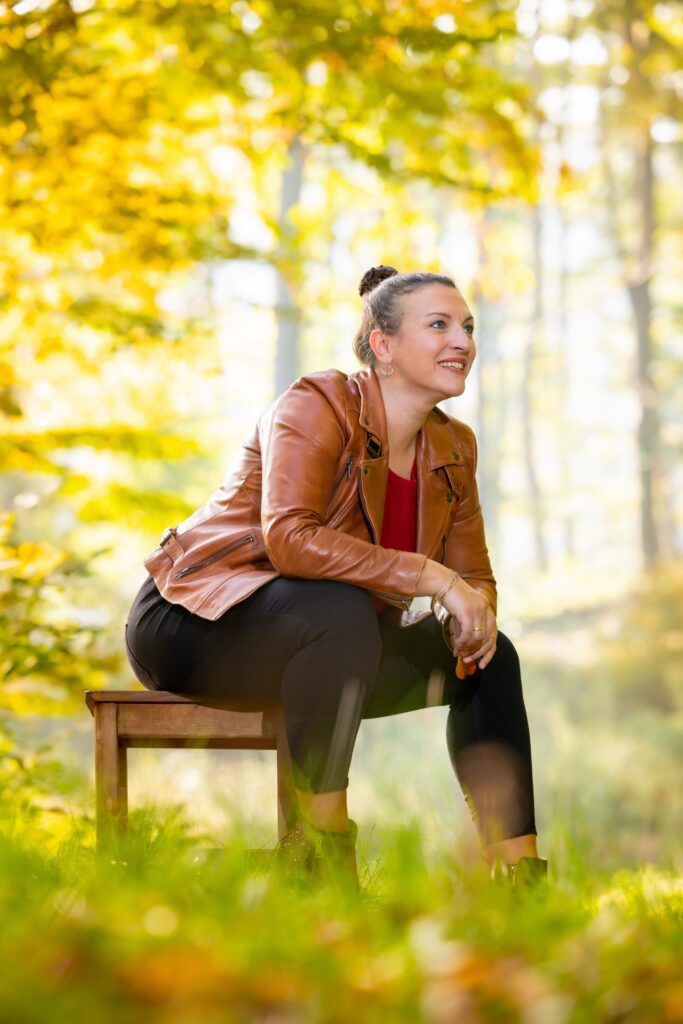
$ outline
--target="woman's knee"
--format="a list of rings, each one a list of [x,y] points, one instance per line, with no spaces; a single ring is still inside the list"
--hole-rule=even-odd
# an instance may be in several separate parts
[[[500,631],[498,631],[496,642],[496,649],[489,665],[498,664],[513,667],[519,672],[520,667],[520,659],[516,648],[513,642],[507,635]]]

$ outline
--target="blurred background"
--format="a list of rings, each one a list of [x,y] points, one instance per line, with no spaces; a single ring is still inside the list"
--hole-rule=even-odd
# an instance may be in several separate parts
[[[373,263],[451,274],[475,314],[478,355],[463,396],[443,408],[474,427],[479,445],[478,480],[499,596],[498,624],[520,651],[532,740],[541,856],[561,833],[605,866],[680,860],[683,734],[683,426],[681,418],[683,199],[683,9],[680,3],[600,0],[418,0],[214,1],[23,0],[0,4],[0,567],[1,781],[9,794],[29,794],[37,818],[54,828],[94,814],[92,720],[83,702],[84,689],[137,686],[125,656],[123,626],[161,532],[189,515],[219,486],[259,413],[300,374],[328,368],[358,369],[350,346],[362,311],[357,282]],[[472,835],[472,825],[446,756],[444,707],[362,724],[351,774],[349,809],[369,835],[385,821],[416,820],[434,845]],[[239,816],[259,841],[274,843],[276,830],[274,753],[136,750],[129,753],[131,807],[173,802],[222,842]]]

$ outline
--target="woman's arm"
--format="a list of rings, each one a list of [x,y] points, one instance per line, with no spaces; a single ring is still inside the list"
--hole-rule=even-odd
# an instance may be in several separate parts
[[[388,549],[323,525],[336,470],[346,442],[346,430],[337,413],[320,388],[310,379],[302,378],[289,388],[260,421],[259,428],[263,467],[261,518],[266,549],[273,566],[285,576],[338,579],[404,601],[407,607],[417,593],[430,595],[439,589],[417,589],[428,558],[421,554]],[[430,570],[426,579],[429,584],[447,582],[449,573],[440,565],[437,579]]]

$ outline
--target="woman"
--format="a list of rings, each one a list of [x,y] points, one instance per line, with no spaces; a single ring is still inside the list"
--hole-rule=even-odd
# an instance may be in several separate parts
[[[276,698],[282,701],[301,821],[278,845],[278,851],[305,865],[333,862],[357,884],[354,820],[348,818],[346,796],[353,747],[361,720],[447,704],[447,744],[453,768],[470,808],[492,876],[520,884],[545,877],[548,863],[537,855],[530,742],[516,649],[496,625],[496,583],[489,560],[475,477],[477,446],[471,427],[436,408],[436,403],[462,394],[476,354],[473,315],[450,277],[432,273],[400,273],[381,265],[365,273],[359,288],[365,307],[353,349],[366,368],[350,376],[334,370],[302,376],[263,413],[227,479],[202,507],[177,527],[165,530],[158,548],[144,560],[149,574],[134,602],[126,626],[128,658],[139,680],[148,687],[216,698]],[[426,595],[435,614],[411,610],[412,599]]]

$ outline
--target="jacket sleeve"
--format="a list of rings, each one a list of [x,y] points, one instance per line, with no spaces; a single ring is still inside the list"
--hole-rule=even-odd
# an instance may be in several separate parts
[[[478,459],[476,437],[472,431],[473,453],[473,465],[472,482],[465,496],[459,504],[448,533],[444,558],[444,563],[450,568],[456,569],[471,587],[482,592],[487,598],[495,615],[497,612],[497,597],[496,580],[493,574],[485,537],[483,516],[479,498],[475,473]]]
[[[345,446],[346,432],[331,404],[313,382],[302,377],[285,392],[260,425],[263,468],[261,520],[266,550],[273,567],[283,575],[301,578],[327,578],[351,583],[409,604],[413,599],[419,578],[427,560],[425,555],[386,548],[323,525],[338,463]]]

